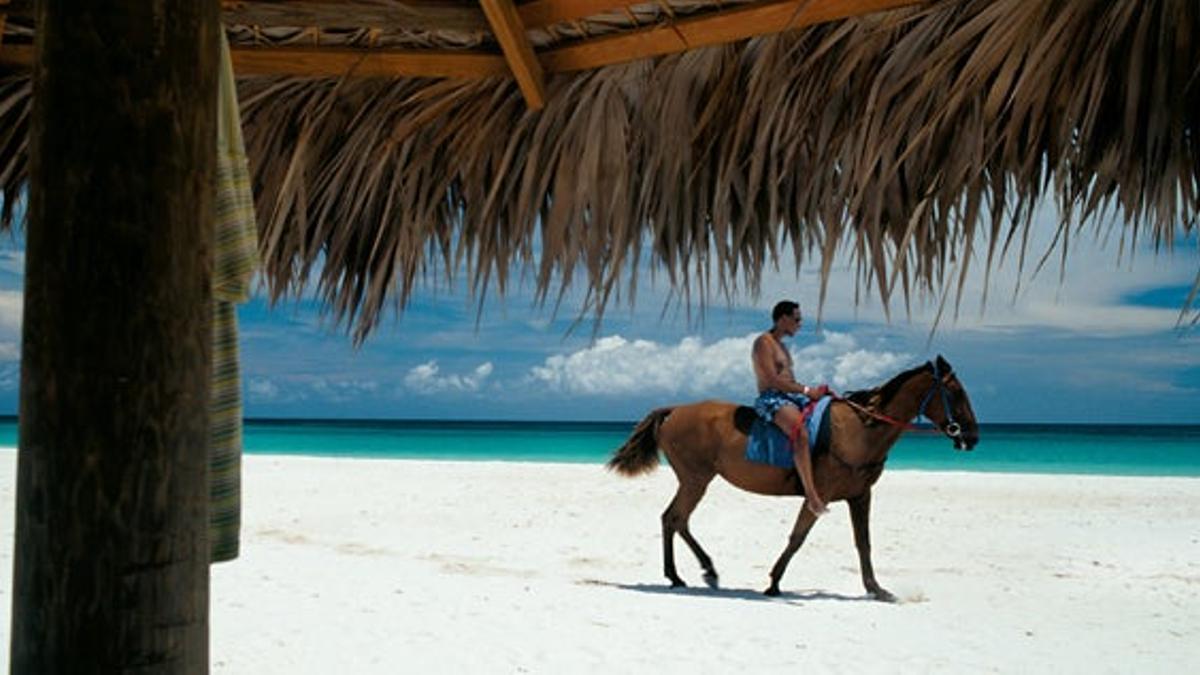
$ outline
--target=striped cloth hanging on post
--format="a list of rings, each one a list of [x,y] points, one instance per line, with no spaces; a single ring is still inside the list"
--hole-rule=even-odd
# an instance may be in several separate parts
[[[215,221],[213,284],[213,342],[210,390],[210,438],[209,459],[210,481],[210,561],[217,562],[235,559],[239,553],[242,434],[242,405],[236,305],[249,299],[250,282],[257,263],[257,235],[250,176],[244,148],[233,70],[227,39],[222,31],[219,85],[218,146],[216,169]]]

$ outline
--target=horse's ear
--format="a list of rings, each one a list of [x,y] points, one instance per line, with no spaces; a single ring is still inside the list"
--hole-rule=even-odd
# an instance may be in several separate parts
[[[939,354],[936,358],[937,367],[939,372],[944,373],[948,373],[952,372],[952,366]]]

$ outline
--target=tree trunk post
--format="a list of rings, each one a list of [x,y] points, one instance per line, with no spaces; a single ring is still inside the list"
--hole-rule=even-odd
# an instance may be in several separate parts
[[[207,433],[211,297],[212,207],[219,16],[216,0],[42,1],[37,8],[28,231],[26,253],[11,647],[12,673],[206,672],[208,667]]]
[[[9,4],[9,0],[0,0],[0,45],[3,41],[4,29],[6,18],[5,9],[5,5]]]

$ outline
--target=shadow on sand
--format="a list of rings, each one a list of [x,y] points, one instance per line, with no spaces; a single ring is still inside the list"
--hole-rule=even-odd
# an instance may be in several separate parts
[[[821,591],[784,592],[774,597],[765,596],[760,590],[742,589],[710,588],[706,586],[673,588],[664,584],[624,584],[595,579],[582,579],[575,583],[582,585],[599,586],[650,594],[671,595],[766,602],[780,602],[797,605],[812,601],[866,602],[875,603],[874,599],[867,595],[852,596]]]

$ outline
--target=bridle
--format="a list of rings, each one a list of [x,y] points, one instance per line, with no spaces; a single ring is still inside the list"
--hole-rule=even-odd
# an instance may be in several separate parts
[[[962,449],[962,426],[954,419],[951,405],[952,395],[943,382],[943,378],[952,374],[952,369],[941,374],[937,362],[929,362],[932,368],[933,384],[923,398],[917,416],[924,416],[937,426],[941,432],[954,442],[956,449]],[[845,403],[864,415],[903,429],[917,429],[915,425],[901,421],[862,405],[848,398],[838,396],[834,399]],[[831,455],[846,468],[862,471],[881,469],[886,461],[886,455],[882,460],[860,465],[850,463],[831,448]],[[939,425],[926,414],[927,407],[935,394],[941,398],[946,423]]]
[[[962,427],[954,418],[951,405],[952,395],[943,382],[943,377],[951,375],[952,371],[941,373],[937,362],[930,362],[933,373],[933,384],[922,400],[917,416],[924,417],[934,423],[944,435],[957,443],[961,440],[962,432]],[[884,414],[861,405],[847,398],[840,399],[865,415],[897,427],[908,429],[917,429],[915,425],[898,420]],[[940,425],[926,414],[929,403],[935,394],[940,397],[945,415],[945,423]]]
[[[925,413],[929,402],[936,392],[940,396],[946,423],[938,428],[949,438],[957,443],[961,440],[962,432],[962,427],[954,418],[951,403],[951,394],[942,379],[951,375],[953,371],[948,371],[944,374],[940,373],[938,365],[936,361],[932,363],[934,384],[925,395],[918,412],[918,416],[924,416],[936,425],[935,421]]]

